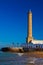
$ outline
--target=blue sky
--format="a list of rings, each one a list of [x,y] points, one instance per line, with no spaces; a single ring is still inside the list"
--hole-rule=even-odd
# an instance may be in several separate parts
[[[2,44],[2,46],[10,44],[13,42],[16,44],[17,42],[21,44],[21,43],[25,43],[26,42],[27,32],[27,13],[31,8],[33,18],[32,22],[33,26],[33,37],[36,39],[43,39],[43,0],[0,0],[0,47]]]

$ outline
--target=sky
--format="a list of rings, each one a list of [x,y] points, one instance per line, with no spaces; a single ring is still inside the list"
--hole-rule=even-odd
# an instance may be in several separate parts
[[[38,40],[43,39],[43,0],[0,0],[0,46],[11,45],[12,45],[12,42],[16,43],[15,44],[19,43],[20,44],[24,43],[25,45],[27,34],[27,22],[28,16],[27,18],[27,13],[31,8],[32,14],[32,33],[33,31],[32,35],[33,33],[33,38],[36,39],[40,39]]]

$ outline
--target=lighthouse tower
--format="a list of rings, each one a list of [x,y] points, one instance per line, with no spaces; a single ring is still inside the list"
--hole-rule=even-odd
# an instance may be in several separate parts
[[[27,37],[26,41],[27,43],[31,42],[33,38],[32,37],[32,14],[31,9],[28,13],[28,23],[27,27],[28,25],[27,29],[28,27],[27,32]]]

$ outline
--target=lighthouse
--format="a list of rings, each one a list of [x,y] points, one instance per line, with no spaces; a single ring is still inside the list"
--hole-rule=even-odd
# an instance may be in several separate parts
[[[27,29],[27,36],[26,41],[27,43],[31,42],[33,38],[32,37],[32,14],[31,9],[28,13],[28,18]]]

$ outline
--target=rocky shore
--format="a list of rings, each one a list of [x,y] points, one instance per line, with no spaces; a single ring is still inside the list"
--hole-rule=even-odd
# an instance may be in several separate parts
[[[27,50],[29,49],[25,50],[22,48],[10,48],[6,47],[1,49],[2,52],[6,52],[17,53],[23,53],[28,56],[31,57],[43,58],[43,49],[37,49],[33,50],[31,49]]]

